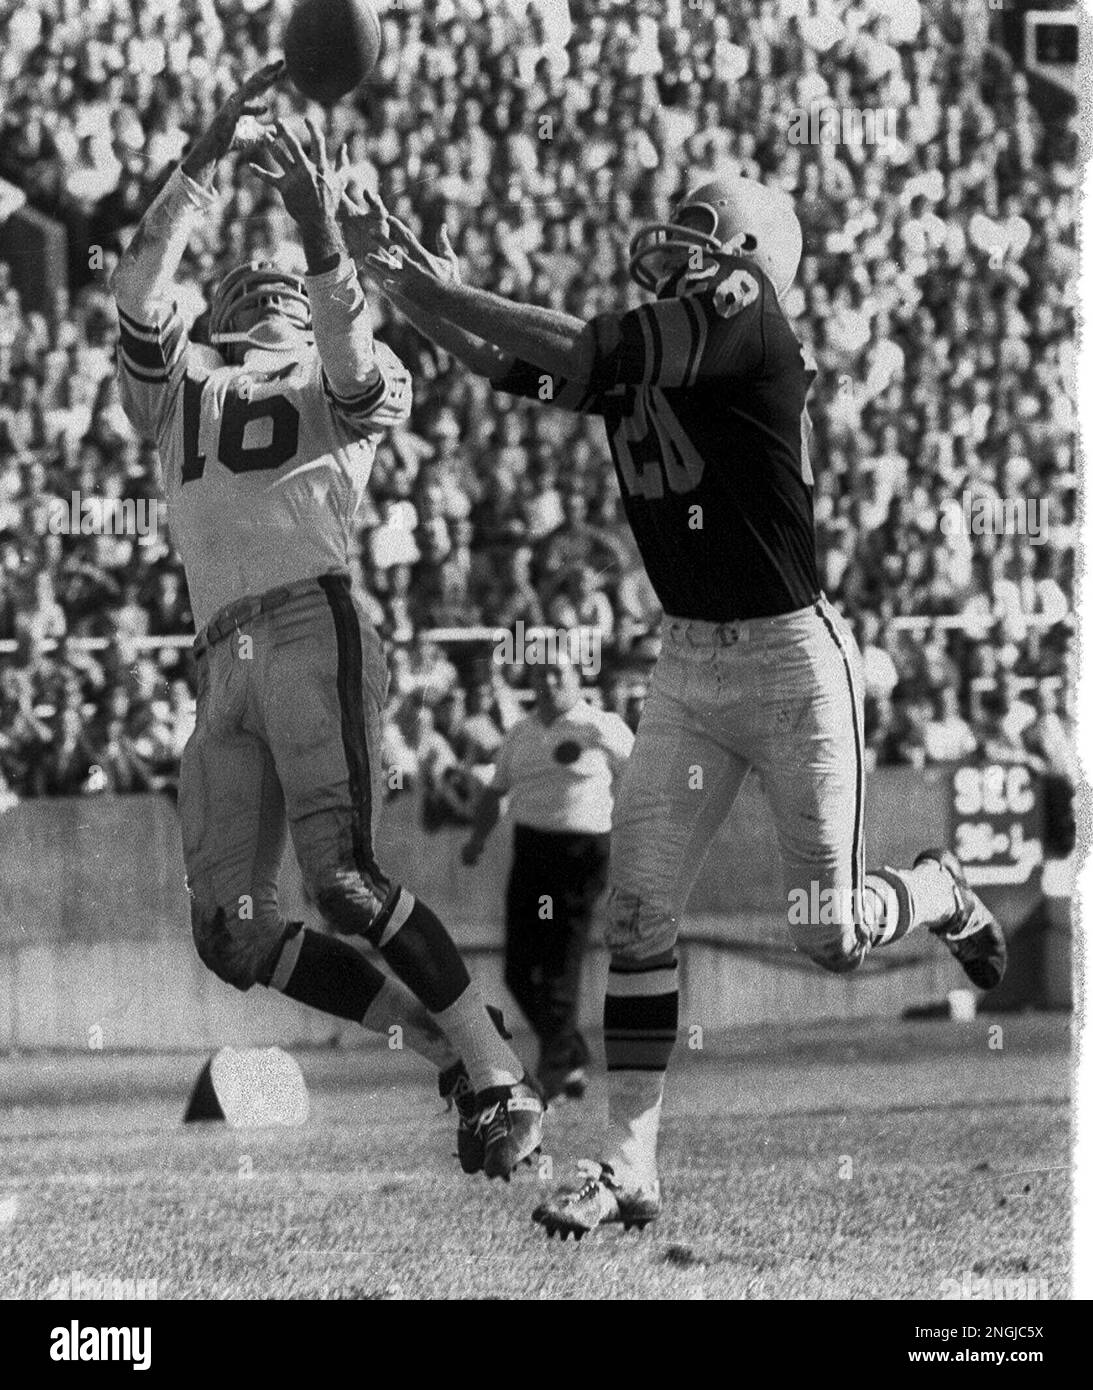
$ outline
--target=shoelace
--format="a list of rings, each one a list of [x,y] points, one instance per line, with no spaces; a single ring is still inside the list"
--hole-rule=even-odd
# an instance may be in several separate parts
[[[475,1127],[478,1134],[482,1136],[484,1142],[488,1145],[496,1139],[505,1137],[510,1131],[506,1102],[499,1100],[493,1104],[479,1115]]]

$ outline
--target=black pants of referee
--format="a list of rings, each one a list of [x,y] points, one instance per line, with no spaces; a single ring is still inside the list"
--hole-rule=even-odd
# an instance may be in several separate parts
[[[505,982],[540,1041],[540,1077],[548,1082],[588,1063],[589,1049],[577,1026],[581,969],[595,904],[606,883],[610,835],[541,831],[517,824],[514,834],[514,854],[506,893],[506,935]],[[549,899],[550,916],[543,910]]]

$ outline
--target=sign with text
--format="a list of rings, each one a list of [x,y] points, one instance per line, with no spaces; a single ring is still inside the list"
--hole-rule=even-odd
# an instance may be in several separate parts
[[[972,887],[1025,884],[1043,861],[1043,808],[1038,777],[1025,764],[987,763],[954,767],[951,774],[952,845]]]

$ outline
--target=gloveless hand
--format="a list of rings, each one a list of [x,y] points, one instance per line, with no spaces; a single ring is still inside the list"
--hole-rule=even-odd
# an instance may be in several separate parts
[[[284,72],[284,60],[276,60],[250,75],[238,89],[224,102],[207,129],[199,138],[183,163],[187,172],[204,171],[229,153],[236,145],[237,129],[243,116],[259,118],[267,114],[267,103],[260,99]]]

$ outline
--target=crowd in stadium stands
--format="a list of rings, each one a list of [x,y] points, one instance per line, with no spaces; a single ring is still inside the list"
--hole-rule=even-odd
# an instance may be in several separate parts
[[[695,0],[403,0],[389,9],[385,54],[360,98],[329,114],[330,140],[348,140],[354,176],[432,239],[446,223],[469,280],[583,316],[637,302],[625,272],[628,235],[664,214],[689,180],[728,166],[794,191],[807,253],[787,308],[819,365],[811,402],[817,522],[825,590],[856,624],[865,658],[868,744],[874,761],[917,764],[979,754],[1069,767],[1066,675],[1075,542],[1074,329],[1076,157],[1072,130],[1043,124],[1020,73],[985,41],[986,7],[898,0],[765,0],[733,8]],[[0,636],[15,648],[0,657],[0,797],[169,786],[193,719],[188,653],[134,646],[134,639],[192,632],[184,579],[163,527],[143,536],[52,534],[47,498],[146,499],[155,495],[155,450],[128,427],[113,378],[115,314],[106,281],[117,254],[173,162],[241,76],[279,48],[283,0],[16,0],[0,15],[0,173],[69,230],[71,291],[32,312],[0,263]],[[600,423],[496,396],[377,303],[378,329],[415,372],[413,421],[382,441],[361,531],[359,574],[392,655],[387,763],[438,798],[437,815],[456,814],[520,706],[521,673],[491,662],[491,648],[427,641],[428,629],[516,623],[592,627],[604,642],[597,686],[605,703],[636,719],[659,614],[624,521]],[[302,266],[278,201],[238,163],[220,175],[224,197],[185,261],[178,302],[199,336],[210,287],[229,265],[257,256]],[[892,110],[893,123],[880,143],[793,143],[792,120],[817,105]],[[1036,525],[982,536],[957,523],[973,497],[1037,503]],[[273,98],[277,114],[303,110],[288,88]],[[105,638],[100,650],[77,650],[78,637]],[[902,627],[906,616],[954,621]]]

